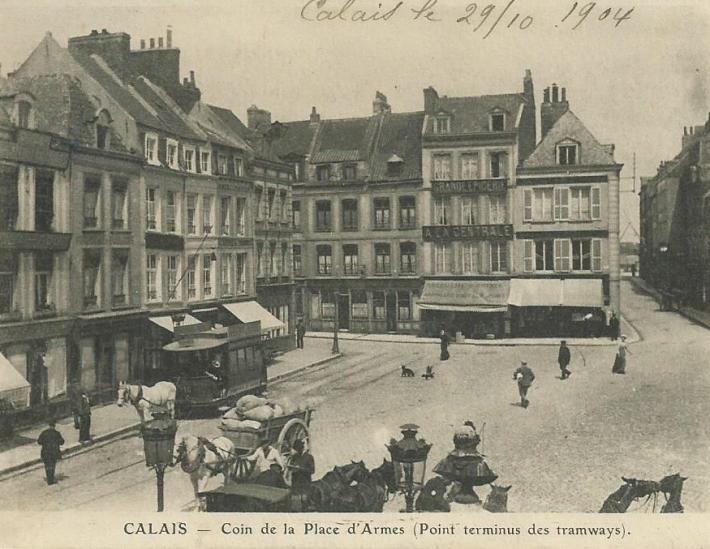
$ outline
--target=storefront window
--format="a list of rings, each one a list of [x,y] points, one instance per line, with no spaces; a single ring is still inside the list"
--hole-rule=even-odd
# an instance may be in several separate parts
[[[374,319],[379,320],[386,320],[385,296],[385,292],[373,292],[373,315]]]
[[[411,320],[411,307],[410,296],[409,292],[403,291],[397,292],[398,316],[399,321]]]
[[[367,294],[365,291],[355,290],[351,292],[351,314],[352,318],[367,319],[368,317],[368,311]]]
[[[335,318],[335,295],[331,292],[322,292],[321,297],[321,318],[326,319],[331,319]]]

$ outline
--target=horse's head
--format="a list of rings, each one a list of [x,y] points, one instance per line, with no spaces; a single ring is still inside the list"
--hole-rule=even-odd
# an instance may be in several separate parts
[[[441,512],[450,512],[451,508],[449,503],[446,499],[447,488],[451,481],[438,476],[427,481],[420,492],[416,502],[416,507],[418,511]]]
[[[129,389],[127,384],[124,382],[119,382],[117,393],[117,400],[116,404],[120,407],[127,403],[129,397],[128,393]]]
[[[659,488],[663,493],[668,494],[677,493],[682,491],[683,484],[687,477],[683,477],[678,473],[666,476],[658,484]]]
[[[343,483],[348,485],[357,478],[363,478],[360,476],[364,473],[369,473],[363,461],[355,462],[351,460],[351,463],[343,466],[335,466],[333,470],[339,476]]]
[[[502,486],[491,484],[491,490],[483,506],[484,509],[493,512],[506,512],[507,510],[508,492],[513,485],[506,486]]]
[[[377,474],[381,476],[385,483],[390,494],[391,493],[395,493],[397,490],[397,484],[394,467],[393,463],[383,458],[383,463],[378,467],[371,472]]]
[[[177,453],[175,457],[175,461],[180,463],[183,470],[184,471],[189,473],[195,471],[202,463],[205,453],[204,447],[196,436],[190,435],[186,435],[181,440],[177,448]]]
[[[636,498],[649,496],[659,491],[660,490],[659,483],[655,481],[644,480],[631,478],[621,477],[622,479],[629,487],[633,492],[633,496]]]

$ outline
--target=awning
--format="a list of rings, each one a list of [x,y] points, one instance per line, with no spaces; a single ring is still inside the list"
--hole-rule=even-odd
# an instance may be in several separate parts
[[[239,320],[243,323],[247,323],[256,321],[260,321],[262,333],[267,333],[276,330],[285,328],[285,324],[270,313],[255,301],[247,301],[222,305]]]
[[[562,302],[562,295],[563,289],[562,280],[556,279],[511,279],[510,295],[508,302],[510,305],[522,307],[527,306],[559,306]]]
[[[158,316],[154,317],[150,317],[149,320],[160,327],[172,333],[174,332],[174,326],[172,316]],[[188,314],[184,314],[184,319],[181,323],[182,326],[189,325],[198,324],[201,322],[194,317]]]
[[[563,285],[563,296],[562,305],[570,307],[582,307],[599,308],[604,306],[602,280],[598,279],[566,279],[562,281]]]
[[[503,312],[507,310],[507,304],[510,285],[508,280],[467,280],[463,281],[441,280],[430,280],[425,282],[421,298],[418,302],[420,309],[468,312]]]
[[[223,338],[199,337],[172,342],[163,347],[163,350],[174,352],[192,352],[212,349],[227,344],[228,340]]]
[[[19,373],[8,359],[0,353],[0,397],[9,400],[14,404],[16,408],[23,408],[29,406],[29,401],[30,385],[24,377]]]

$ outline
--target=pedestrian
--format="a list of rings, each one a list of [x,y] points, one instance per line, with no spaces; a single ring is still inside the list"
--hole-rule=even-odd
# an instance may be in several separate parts
[[[305,448],[303,441],[298,439],[293,442],[293,448],[294,452],[291,456],[288,463],[288,468],[291,473],[291,485],[294,492],[305,493],[310,485],[315,469],[314,458]]]
[[[79,443],[86,443],[91,441],[90,429],[91,423],[91,402],[85,390],[81,390],[77,405],[75,411],[75,418],[78,418],[79,432]]]
[[[56,484],[55,475],[56,463],[61,457],[61,447],[65,442],[61,434],[55,428],[55,419],[50,419],[48,423],[49,427],[40,434],[37,441],[41,448],[41,460],[43,461],[46,473],[46,481],[48,485]]]
[[[272,446],[270,440],[264,437],[260,441],[259,447],[252,455],[247,457],[247,460],[255,462],[252,477],[254,478],[262,473],[270,470],[272,464],[278,464],[283,472],[284,466],[283,458],[277,449]]]
[[[570,349],[567,346],[565,340],[562,340],[560,346],[558,354],[558,362],[561,372],[561,379],[564,380],[568,378],[571,374],[571,371],[567,368],[570,363],[571,359]]]
[[[517,381],[518,385],[519,393],[521,400],[521,405],[523,408],[527,408],[529,404],[527,397],[527,393],[535,378],[533,371],[527,366],[527,362],[521,360],[521,366],[514,371],[513,375],[513,379]]]
[[[440,339],[440,360],[443,361],[449,360],[450,356],[448,351],[449,339],[444,326],[443,323],[440,327],[439,337]]]
[[[306,331],[306,329],[302,318],[300,318],[298,322],[296,330],[297,338],[297,346],[300,350],[304,348],[304,338]]]
[[[612,369],[612,373],[621,374],[625,374],[626,362],[626,357],[627,351],[630,355],[631,353],[627,346],[626,342],[627,336],[625,335],[621,335],[621,341],[619,344]]]
[[[620,327],[620,323],[618,318],[615,312],[612,312],[611,318],[609,323],[611,340],[616,341],[619,336]]]

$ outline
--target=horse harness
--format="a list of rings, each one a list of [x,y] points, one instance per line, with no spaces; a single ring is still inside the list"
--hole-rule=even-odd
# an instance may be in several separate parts
[[[130,386],[126,386],[126,391],[128,394],[128,398],[132,405],[137,406],[142,399],[152,406],[159,407],[161,405],[152,402],[144,397],[143,390],[143,386],[139,384],[138,387],[138,392],[134,400],[132,396],[130,390]]]

